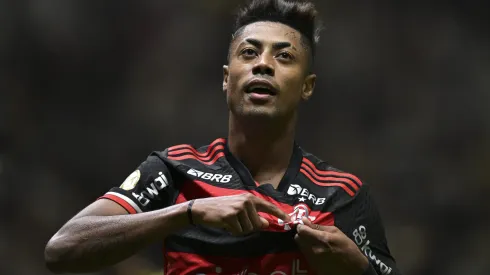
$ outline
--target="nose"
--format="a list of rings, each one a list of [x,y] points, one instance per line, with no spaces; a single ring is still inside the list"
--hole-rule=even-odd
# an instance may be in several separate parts
[[[252,73],[255,75],[265,75],[274,76],[274,72],[275,72],[274,68],[270,59],[266,54],[262,54],[259,58],[257,63],[253,66]]]

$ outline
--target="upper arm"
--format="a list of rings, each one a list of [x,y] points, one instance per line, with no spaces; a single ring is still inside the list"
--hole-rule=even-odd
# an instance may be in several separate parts
[[[106,216],[132,214],[155,210],[170,205],[176,193],[176,188],[173,183],[170,173],[165,163],[157,156],[153,154],[138,166],[136,170],[129,175],[119,187],[114,187],[108,192],[76,214],[70,221],[80,218],[90,216]]]
[[[130,174],[122,184],[118,187],[113,187],[98,200],[101,201],[111,201],[117,204],[124,209],[128,213],[133,214],[151,211],[164,208],[173,204],[175,200],[178,191],[172,179],[171,174],[167,166],[158,155],[152,154],[142,163],[138,167],[134,172]]]
[[[369,193],[369,185],[363,184],[356,196],[341,208],[335,211],[335,225],[345,234],[354,241],[359,248],[368,259],[378,274],[389,275],[387,274],[396,275],[400,274],[396,267],[395,260],[391,254],[385,234],[385,230],[380,215],[373,199]]]
[[[87,216],[104,216],[123,215],[128,214],[127,210],[125,209],[117,203],[113,201],[105,199],[99,199],[86,207],[73,217],[72,219],[75,219]]]

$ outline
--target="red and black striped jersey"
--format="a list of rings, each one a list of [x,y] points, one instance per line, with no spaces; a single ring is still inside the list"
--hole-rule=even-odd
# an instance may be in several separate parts
[[[354,175],[336,169],[295,144],[288,169],[276,189],[270,184],[259,184],[254,180],[246,167],[230,153],[225,139],[217,139],[209,145],[201,147],[194,147],[190,145],[177,145],[160,152],[153,152],[124,182],[120,187],[115,187],[101,197],[115,201],[132,214],[157,210],[194,199],[250,193],[274,204],[282,209],[292,217],[293,222],[285,222],[265,213],[259,213],[271,223],[268,229],[244,236],[233,236],[223,230],[201,226],[190,226],[167,237],[163,242],[164,270],[166,275],[201,274],[258,274],[267,275],[292,274],[297,275],[314,273],[308,266],[294,240],[295,226],[303,217],[307,217],[314,223],[324,225],[335,225],[354,241],[367,257],[378,274],[399,274],[389,250],[380,216],[369,194],[369,187]]]

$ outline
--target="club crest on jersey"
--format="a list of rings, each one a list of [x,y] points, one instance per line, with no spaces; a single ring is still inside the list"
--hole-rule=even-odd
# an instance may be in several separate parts
[[[287,194],[293,196],[299,196],[301,197],[297,200],[300,202],[304,202],[308,200],[312,202],[313,204],[317,205],[321,205],[325,203],[325,198],[319,198],[314,195],[314,194],[310,193],[308,189],[304,188],[297,184],[291,184],[287,190]]]
[[[232,175],[215,174],[211,173],[206,173],[192,168],[187,171],[187,174],[206,180],[222,183],[227,183],[231,181]]]
[[[140,171],[138,170],[136,170],[128,176],[125,180],[120,187],[121,188],[125,190],[130,190],[134,189],[140,178]]]
[[[309,219],[309,220],[313,222],[316,218],[315,216],[311,216],[309,215],[311,211],[309,207],[305,204],[302,203],[295,206],[293,212],[288,214],[291,218],[291,222],[287,223],[283,223],[285,222],[281,219],[278,219],[278,224],[282,226],[284,226],[284,230],[291,230],[291,225],[294,224],[304,224],[302,220],[303,217],[305,217]]]

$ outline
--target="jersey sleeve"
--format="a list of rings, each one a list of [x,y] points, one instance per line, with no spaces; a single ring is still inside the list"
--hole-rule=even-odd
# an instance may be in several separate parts
[[[167,166],[157,154],[153,153],[133,172],[125,180],[120,187],[115,187],[98,199],[108,199],[117,203],[127,210],[131,214],[146,212],[163,208],[171,205],[175,201],[175,197],[178,191],[171,177],[171,174]]]
[[[363,184],[357,194],[348,203],[344,205],[334,213],[335,217],[335,225],[345,234],[354,241],[362,252],[368,258],[370,266],[363,275],[401,275],[396,266],[395,260],[391,254],[388,245],[385,235],[385,230],[380,215],[372,197],[369,195],[369,185]]]

